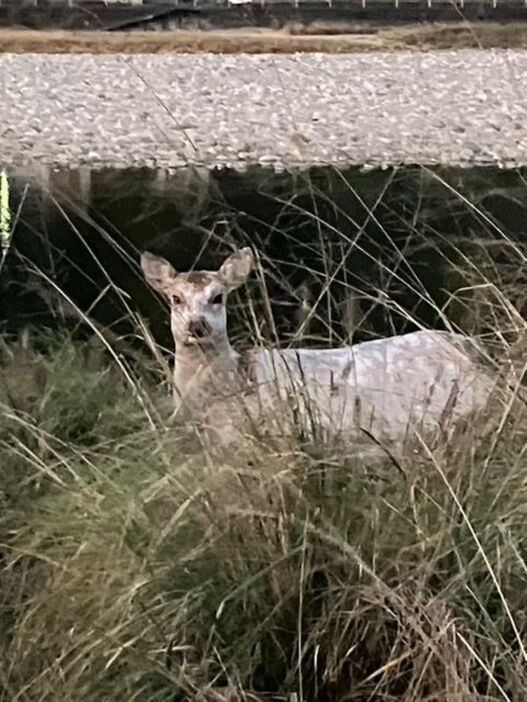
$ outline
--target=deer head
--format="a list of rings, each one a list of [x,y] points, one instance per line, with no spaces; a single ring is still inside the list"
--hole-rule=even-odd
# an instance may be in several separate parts
[[[141,255],[141,264],[146,280],[169,300],[171,307],[171,328],[177,350],[190,347],[205,351],[228,347],[226,302],[228,294],[243,284],[250,274],[253,264],[253,255],[249,247],[237,251],[227,258],[218,271],[196,271],[178,274],[169,261],[146,252]]]

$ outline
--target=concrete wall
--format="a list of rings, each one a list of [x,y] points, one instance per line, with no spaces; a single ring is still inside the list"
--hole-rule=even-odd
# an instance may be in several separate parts
[[[23,3],[16,0],[0,0],[0,26],[26,26],[32,28],[46,28],[93,29],[111,27],[151,18],[153,14],[175,8],[199,9],[204,19],[216,27],[257,25],[265,26],[284,21],[365,21],[389,24],[419,21],[459,21],[461,15],[467,20],[527,20],[527,7],[524,0],[458,0],[457,4],[447,0],[254,0],[248,3],[233,4],[226,0],[136,0],[97,2],[78,0],[49,1],[27,0]]]

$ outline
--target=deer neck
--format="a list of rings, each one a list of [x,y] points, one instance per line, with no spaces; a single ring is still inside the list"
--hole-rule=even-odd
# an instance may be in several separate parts
[[[207,350],[199,347],[176,346],[174,370],[174,391],[179,400],[186,403],[201,405],[210,399],[235,388],[238,378],[238,355],[227,341]]]

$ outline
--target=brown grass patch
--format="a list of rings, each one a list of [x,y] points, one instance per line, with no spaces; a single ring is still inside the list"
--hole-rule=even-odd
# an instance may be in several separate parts
[[[425,51],[435,49],[464,48],[527,48],[527,22],[505,23],[454,23],[411,25],[378,29],[360,27],[355,23],[317,23],[308,24],[291,24],[280,31],[255,29],[202,31],[198,30],[178,30],[163,32],[138,31],[134,32],[74,31],[59,30],[37,31],[18,29],[0,29],[0,53],[192,53],[288,53],[303,52],[348,53],[381,50],[385,51],[408,50]]]

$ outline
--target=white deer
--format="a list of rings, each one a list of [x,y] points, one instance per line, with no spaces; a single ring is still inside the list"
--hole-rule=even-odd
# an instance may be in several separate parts
[[[174,390],[176,410],[187,409],[222,441],[236,440],[240,423],[248,416],[259,428],[263,416],[287,432],[286,407],[297,422],[299,416],[331,435],[339,435],[356,443],[369,437],[381,442],[402,442],[412,428],[422,431],[434,430],[484,407],[493,388],[493,382],[469,340],[460,334],[438,331],[420,331],[335,349],[283,349],[255,348],[241,355],[231,347],[227,332],[227,295],[246,281],[254,264],[250,248],[243,248],[228,257],[218,271],[199,271],[178,274],[168,261],[148,253],[142,254],[141,263],[147,281],[171,302],[171,328],[175,343]]]

